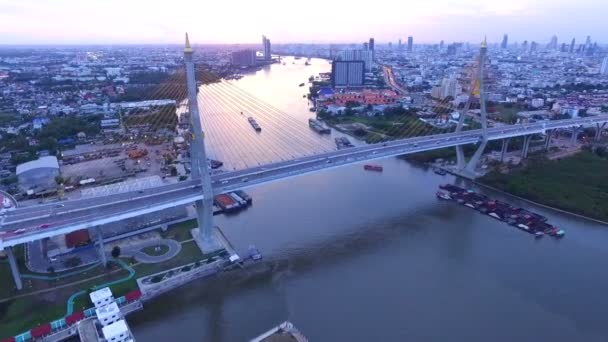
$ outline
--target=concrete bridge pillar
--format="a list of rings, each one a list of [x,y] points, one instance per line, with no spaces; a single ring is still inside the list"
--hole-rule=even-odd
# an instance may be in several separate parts
[[[577,141],[578,136],[579,132],[579,127],[573,127],[572,129],[571,144],[575,144]]]
[[[603,130],[606,125],[606,123],[605,122],[600,125],[598,122],[596,125],[597,126],[596,129],[594,140],[597,142],[599,142],[601,138],[601,134]]]
[[[96,245],[97,243],[97,250],[101,261],[104,267],[107,266],[107,258],[104,245],[103,236],[101,228],[98,225],[95,230],[96,230],[97,240]]]
[[[550,146],[552,135],[553,132],[551,130],[547,130],[549,131],[546,131],[546,138],[544,146],[545,151],[546,150],[548,150]]]
[[[479,146],[476,151],[467,164],[465,168],[466,172],[471,175],[475,178],[477,166],[484,151],[487,144],[487,140],[484,139]]]
[[[501,163],[504,162],[505,157],[507,152],[508,152],[508,146],[511,139],[512,138],[506,138],[502,140],[502,146],[500,160]]]
[[[532,136],[533,135],[527,135],[525,136],[524,137],[524,142],[523,144],[521,157],[522,159],[526,159],[528,156],[529,149]]]
[[[21,278],[16,259],[13,252],[12,247],[8,247],[4,250],[8,258],[10,267],[14,282],[17,289],[17,290],[21,290],[23,287]]]

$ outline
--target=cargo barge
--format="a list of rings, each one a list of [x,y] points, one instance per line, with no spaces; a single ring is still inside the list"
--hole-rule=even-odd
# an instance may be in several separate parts
[[[488,198],[487,196],[450,184],[440,185],[440,190],[435,195],[440,199],[454,201],[462,205],[478,211],[493,218],[506,223],[514,227],[533,235],[538,238],[547,235],[557,238],[561,238],[565,235],[565,231],[548,223],[547,218],[541,215],[522,208],[514,207],[507,203]]]
[[[315,119],[310,118],[309,121],[309,127],[315,131],[320,134],[329,134],[331,133],[331,129],[324,126],[323,123]]]
[[[335,140],[336,145],[338,150],[346,148],[354,147],[350,141],[347,137],[336,137]]]
[[[221,194],[214,197],[214,205],[213,214],[216,215],[223,213],[234,213],[246,208],[252,204],[252,198],[248,194],[241,190],[230,192],[225,194]]]
[[[253,127],[256,132],[261,132],[262,129],[253,117],[248,117],[248,121],[252,127]]]

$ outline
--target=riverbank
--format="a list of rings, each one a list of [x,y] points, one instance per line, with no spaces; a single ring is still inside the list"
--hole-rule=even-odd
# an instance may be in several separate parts
[[[591,219],[604,224],[608,221],[608,186],[605,182],[605,175],[608,171],[608,160],[599,157],[588,151],[583,151],[573,156],[560,160],[535,159],[529,161],[528,165],[513,169],[506,173],[494,171],[479,179],[479,183],[524,199],[528,201],[567,213]]]

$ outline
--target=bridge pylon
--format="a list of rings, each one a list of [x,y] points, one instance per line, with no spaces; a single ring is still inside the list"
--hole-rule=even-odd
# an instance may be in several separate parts
[[[222,247],[213,234],[213,192],[204,140],[204,135],[198,106],[195,67],[193,61],[193,51],[190,45],[188,35],[186,32],[184,54],[184,59],[186,70],[189,109],[192,128],[191,159],[191,175],[192,179],[200,179],[204,199],[195,202],[199,232],[198,241],[204,253],[209,253],[221,249]]]
[[[473,97],[478,95],[480,99],[480,120],[482,128],[482,135],[480,139],[480,143],[475,153],[467,163],[462,146],[456,146],[457,166],[458,171],[475,179],[476,173],[476,168],[488,142],[486,100],[484,74],[484,66],[487,56],[487,44],[485,38],[481,45],[478,63],[477,72],[473,80],[467,101],[463,109],[460,113],[458,123],[456,127],[456,132],[460,132],[463,127],[465,118],[470,108]]]

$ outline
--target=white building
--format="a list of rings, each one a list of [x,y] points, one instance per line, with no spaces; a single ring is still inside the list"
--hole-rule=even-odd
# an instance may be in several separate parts
[[[544,99],[540,98],[536,98],[531,100],[531,106],[535,108],[539,108],[544,106]]]
[[[97,318],[103,326],[109,325],[122,319],[122,314],[116,303],[113,302],[109,304],[99,308],[95,310]]]
[[[105,340],[109,342],[128,342],[133,341],[129,328],[124,320],[118,320],[117,322],[113,323],[102,328],[102,333]]]
[[[89,294],[91,301],[95,306],[97,308],[99,308],[109,304],[109,303],[114,302],[113,294],[112,293],[109,287],[106,287],[101,289],[94,291]]]

